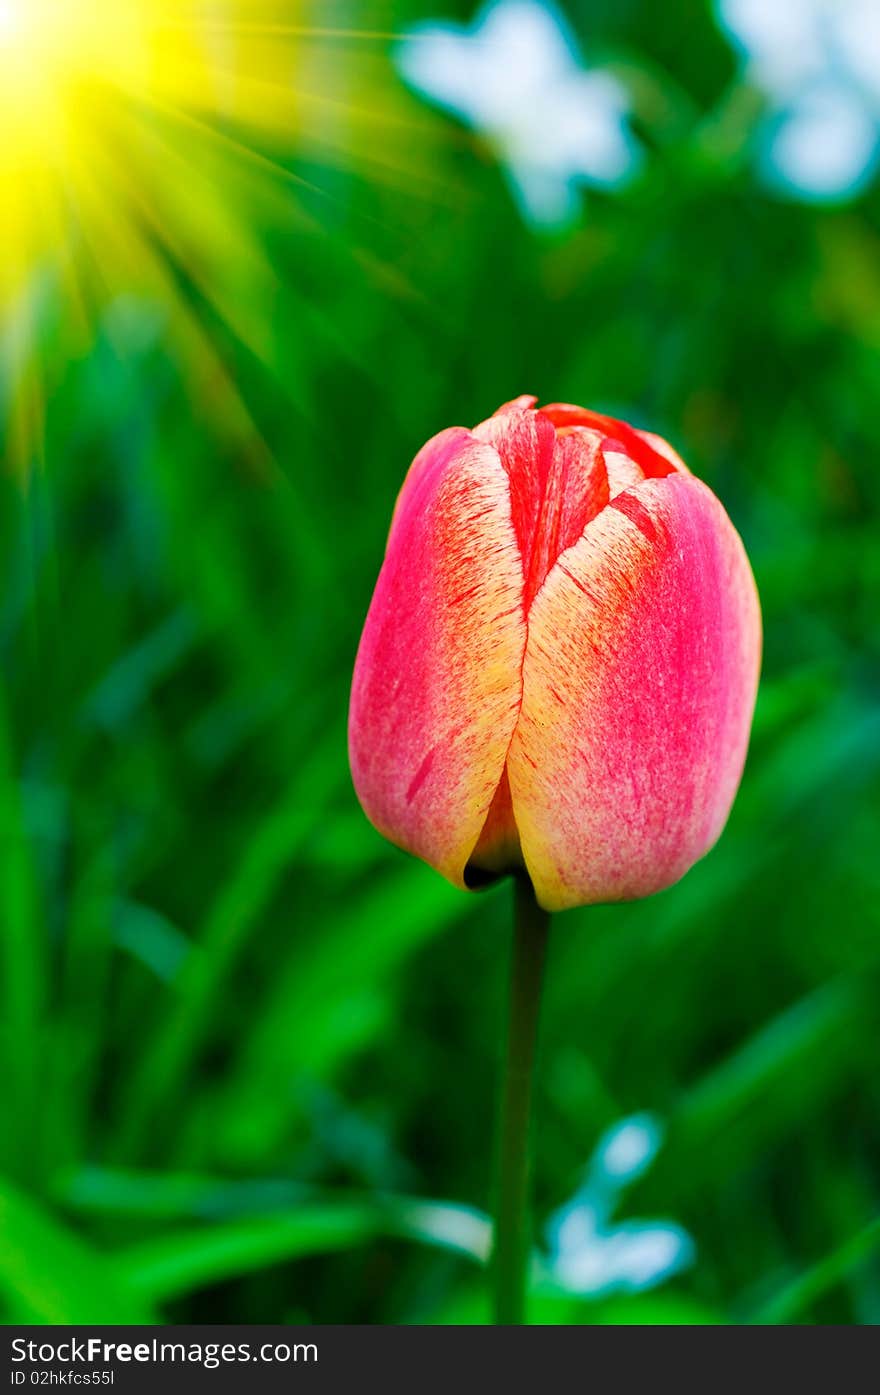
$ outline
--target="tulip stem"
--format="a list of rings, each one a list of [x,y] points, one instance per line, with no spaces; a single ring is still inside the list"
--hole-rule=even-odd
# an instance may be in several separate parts
[[[525,875],[515,878],[515,919],[506,1064],[502,1090],[498,1139],[495,1229],[491,1268],[495,1324],[522,1324],[525,1320],[525,1305],[531,1243],[529,1208],[529,1131],[538,1017],[550,919],[549,914],[538,905],[530,880]]]

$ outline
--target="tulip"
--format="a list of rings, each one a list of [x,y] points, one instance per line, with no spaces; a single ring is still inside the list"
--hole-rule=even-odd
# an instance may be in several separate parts
[[[551,910],[643,896],[672,884],[712,846],[723,828],[743,770],[760,663],[760,611],[744,547],[719,501],[662,439],[583,408],[560,404],[537,409],[533,397],[519,397],[472,431],[455,427],[433,437],[414,460],[397,501],[386,553],[358,651],[350,711],[350,757],[356,791],[369,818],[389,839],[426,860],[457,885],[470,888],[513,872],[516,891],[508,1040],[500,1115],[492,1279],[496,1322],[523,1322],[529,1264],[528,1180],[530,1105],[539,1004]]]
[[[350,714],[350,756],[355,787],[368,818],[393,842],[424,859],[459,887],[474,887],[509,872],[526,874],[545,910],[646,896],[672,884],[712,847],[723,829],[742,773],[757,686],[762,633],[756,588],[743,545],[719,501],[663,439],[578,406],[535,407],[535,398],[521,396],[475,428],[445,430],[428,442],[412,464],[396,504],[386,553],[357,655]]]

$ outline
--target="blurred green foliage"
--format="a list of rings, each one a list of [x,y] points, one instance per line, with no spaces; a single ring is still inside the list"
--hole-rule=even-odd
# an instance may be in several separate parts
[[[412,1198],[485,1208],[508,946],[509,888],[467,897],[384,843],[361,816],[349,783],[344,736],[349,677],[396,490],[417,447],[443,425],[475,422],[522,391],[606,408],[666,434],[722,498],[747,543],[762,595],[767,639],[763,682],[745,782],[722,842],[679,886],[647,902],[564,914],[555,924],[543,1025],[536,1186],[542,1218],[573,1194],[601,1131],[630,1112],[650,1109],[669,1129],[656,1164],[634,1188],[624,1213],[674,1218],[695,1240],[694,1266],[656,1294],[537,1299],[536,1320],[577,1322],[880,1321],[880,1039],[876,1029],[880,980],[880,547],[874,413],[880,392],[880,205],[876,188],[856,202],[814,207],[761,192],[749,158],[760,100],[743,88],[710,9],[694,0],[603,2],[568,6],[588,58],[599,55],[632,83],[646,161],[623,192],[586,195],[582,220],[563,232],[539,235],[522,224],[496,164],[480,141],[397,91],[411,125],[394,137],[421,178],[290,156],[289,217],[259,227],[278,281],[260,358],[234,337],[182,275],[179,288],[237,388],[248,429],[232,430],[209,381],[195,384],[169,346],[162,307],[119,295],[97,321],[89,344],[54,367],[41,458],[27,482],[2,481],[0,876],[3,1126],[0,1138],[0,1300],[6,1320],[484,1321],[478,1268]],[[390,33],[437,9],[392,1],[346,9],[362,28]],[[384,44],[346,41],[324,56],[342,71],[368,63],[397,90]],[[64,306],[48,311],[42,353],[49,354]]]

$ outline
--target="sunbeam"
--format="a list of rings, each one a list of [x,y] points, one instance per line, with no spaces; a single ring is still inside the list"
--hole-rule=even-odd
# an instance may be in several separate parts
[[[53,369],[39,350],[41,317],[48,306],[63,309],[49,360],[81,353],[104,305],[117,294],[134,293],[161,301],[183,366],[196,382],[217,374],[192,364],[197,343],[210,363],[215,354],[183,288],[190,285],[215,317],[258,358],[270,357],[265,308],[273,295],[274,273],[262,241],[264,227],[290,217],[303,194],[332,198],[314,182],[315,168],[358,163],[370,179],[405,184],[408,172],[390,147],[379,152],[375,133],[401,122],[365,54],[380,55],[390,36],[375,30],[311,28],[308,0],[95,0],[0,0],[0,218],[5,244],[0,267],[0,420],[4,425],[4,465],[24,476],[40,459],[44,406]],[[286,162],[300,149],[306,152],[309,176],[297,174]],[[339,62],[339,41],[363,40]],[[345,69],[345,80],[336,93],[331,75]],[[330,44],[336,57],[325,62],[321,46]],[[236,392],[227,375],[223,391]]]

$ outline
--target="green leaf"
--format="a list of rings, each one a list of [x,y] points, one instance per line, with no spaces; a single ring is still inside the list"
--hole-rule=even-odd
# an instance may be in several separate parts
[[[877,1217],[844,1244],[793,1280],[759,1310],[752,1321],[759,1324],[787,1324],[800,1317],[818,1300],[848,1277],[851,1272],[880,1250],[880,1217]]]
[[[356,898],[356,909],[321,924],[321,933],[294,937],[290,954],[241,1047],[236,1066],[222,1092],[218,1112],[236,1162],[257,1163],[256,1150],[281,1137],[291,1122],[291,1085],[307,1079],[326,1079],[339,1062],[380,1032],[392,1002],[388,983],[413,953],[471,907],[462,894],[415,861],[401,858],[377,885]]]
[[[286,1214],[260,1217],[208,1228],[181,1232],[136,1246],[119,1256],[119,1269],[133,1292],[154,1300],[164,1300],[272,1265],[348,1248],[374,1238],[381,1228],[380,1212],[374,1205],[342,1204],[306,1207]]]
[[[15,1321],[55,1324],[137,1324],[157,1321],[153,1307],[129,1289],[113,1258],[97,1252],[43,1208],[9,1182],[0,1182],[0,1286]]]
[[[37,1152],[35,1111],[40,1097],[39,1076],[43,1052],[42,1028],[46,994],[46,935],[31,842],[29,838],[10,745],[5,706],[0,693],[0,1073],[4,1082],[4,1111],[7,1122],[0,1139],[0,1164],[21,1175]]]
[[[490,1225],[488,1218],[473,1209],[450,1203],[392,1196],[332,1201],[315,1199],[296,1208],[173,1233],[136,1245],[117,1256],[117,1269],[134,1292],[160,1302],[228,1279],[286,1262],[354,1247],[382,1237],[406,1240],[457,1253],[482,1264],[488,1252]]]

